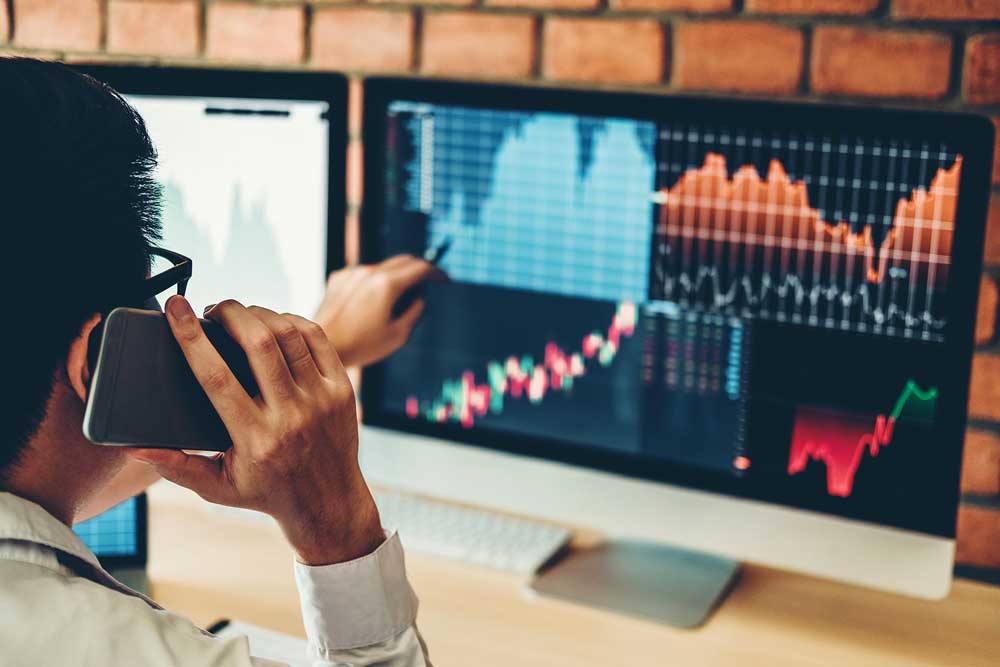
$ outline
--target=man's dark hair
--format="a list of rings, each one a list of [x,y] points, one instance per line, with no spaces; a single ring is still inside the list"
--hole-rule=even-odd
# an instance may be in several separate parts
[[[107,86],[62,64],[23,58],[0,58],[0,218],[6,242],[0,255],[2,354],[3,407],[0,415],[0,484],[44,418],[47,404],[71,344],[91,316],[124,304],[149,269],[149,247],[159,238],[159,188],[152,175],[157,155],[139,115],[121,96]]]

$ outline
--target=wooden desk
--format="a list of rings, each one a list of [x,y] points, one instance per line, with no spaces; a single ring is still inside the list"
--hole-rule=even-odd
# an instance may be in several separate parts
[[[1000,588],[958,579],[945,602],[925,602],[751,566],[746,567],[741,583],[703,629],[684,631],[526,594],[524,579],[463,564],[408,553],[408,572],[421,601],[419,625],[439,666],[513,667],[666,666],[756,665],[802,667],[817,665],[1000,666]],[[162,482],[150,491],[150,573],[152,596],[165,606],[205,625],[220,617],[234,618],[303,636],[289,550],[274,523],[209,506],[184,490]]]

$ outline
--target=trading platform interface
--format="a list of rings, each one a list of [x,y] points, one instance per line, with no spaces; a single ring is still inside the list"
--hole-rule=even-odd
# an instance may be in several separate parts
[[[529,438],[651,462],[668,462],[734,493],[932,533],[948,534],[953,485],[942,481],[935,453],[939,436],[936,406],[947,365],[944,353],[952,240],[963,157],[947,144],[903,137],[763,129],[735,122],[727,126],[396,100],[387,105],[381,249],[388,255],[450,244],[442,265],[453,281],[428,291],[428,313],[408,345],[384,365],[380,409],[417,421]]]

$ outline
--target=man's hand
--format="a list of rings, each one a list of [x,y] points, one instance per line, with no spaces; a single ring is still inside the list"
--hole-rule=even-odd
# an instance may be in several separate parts
[[[174,450],[134,449],[130,455],[153,465],[164,478],[191,489],[210,502],[262,511],[276,518],[300,561],[311,566],[352,560],[372,552],[384,539],[378,512],[358,465],[358,431],[353,390],[339,357],[320,326],[299,317],[225,301],[212,308],[205,316],[220,323],[245,351],[261,393],[250,398],[205,335],[187,300],[176,296],[167,301],[166,313],[171,329],[195,375],[228,430],[234,446],[227,452],[209,458]]]
[[[351,266],[332,273],[328,280],[326,293],[315,317],[347,366],[364,365],[379,361],[398,349],[407,341],[424,309],[424,300],[416,299],[399,317],[394,317],[393,310],[400,298],[423,281],[447,279],[441,271],[426,261],[407,255],[399,255],[374,265]]]

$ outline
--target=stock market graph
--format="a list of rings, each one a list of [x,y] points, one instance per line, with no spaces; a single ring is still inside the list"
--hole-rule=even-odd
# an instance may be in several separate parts
[[[937,393],[936,388],[923,391],[910,379],[889,414],[879,414],[873,418],[805,406],[797,408],[788,467],[789,475],[801,473],[811,460],[822,461],[826,468],[828,494],[845,498],[852,493],[855,475],[865,454],[873,458],[885,447],[891,445],[897,421],[909,419],[927,424],[932,424]]]
[[[427,231],[421,241],[434,246],[449,238],[452,246],[442,266],[454,280],[589,298],[640,302],[646,299],[652,221],[649,194],[655,183],[655,163],[651,148],[655,138],[654,124],[623,119],[603,119],[551,113],[531,113],[447,107],[428,108],[401,104],[395,107],[396,129],[390,145],[413,154],[404,208],[425,214]]]
[[[946,525],[949,518],[934,515],[933,449],[939,435],[936,405],[947,369],[943,347],[948,328],[949,272],[964,157],[948,145],[895,136],[861,137],[823,131],[791,131],[563,113],[398,101],[388,106],[383,250],[416,253],[450,243],[442,265],[453,281],[428,291],[428,316],[407,346],[385,364],[384,408],[406,419],[437,426],[603,451],[630,460],[675,464],[729,492],[896,525]],[[927,503],[924,518],[915,518],[914,507]]]
[[[453,281],[426,288],[427,314],[406,345],[386,363],[385,401],[408,419],[470,431],[499,428],[523,436],[569,441],[575,444],[638,454],[641,450],[642,389],[635,381],[642,363],[642,314],[633,303],[584,299]]]
[[[618,305],[606,332],[595,331],[584,334],[577,349],[565,351],[554,341],[547,342],[539,364],[531,354],[509,356],[505,359],[487,361],[485,374],[486,382],[478,383],[476,371],[472,369],[463,370],[460,378],[444,381],[440,396],[422,409],[417,395],[407,397],[406,414],[415,419],[422,411],[428,419],[443,422],[452,419],[459,421],[463,427],[472,428],[475,419],[488,413],[503,414],[505,399],[525,399],[534,404],[541,404],[549,391],[571,392],[575,381],[585,375],[588,362],[593,361],[606,368],[612,364],[624,338],[631,337],[635,330],[636,320],[636,304],[625,302]]]
[[[752,164],[734,165],[731,173],[724,155],[708,151],[701,166],[687,170],[670,186],[661,188],[653,197],[659,205],[652,289],[653,297],[722,310],[735,310],[811,325],[939,338],[944,324],[942,309],[954,227],[961,157],[942,151],[932,156],[928,151],[843,144],[836,147],[805,144],[827,156],[819,163],[820,175],[809,175],[810,182],[827,184],[817,192],[824,209],[813,206],[805,176],[793,180],[780,160],[772,158],[763,177]],[[928,181],[893,199],[894,205],[860,216],[857,210],[846,213],[830,206],[830,181],[858,189],[852,198],[860,202],[862,191],[884,187],[884,181],[862,181],[862,171],[873,166],[862,163],[847,175],[834,176],[829,161],[839,155],[862,160],[867,153],[896,190],[896,180],[910,162],[925,161],[918,171],[922,175],[933,169]]]

